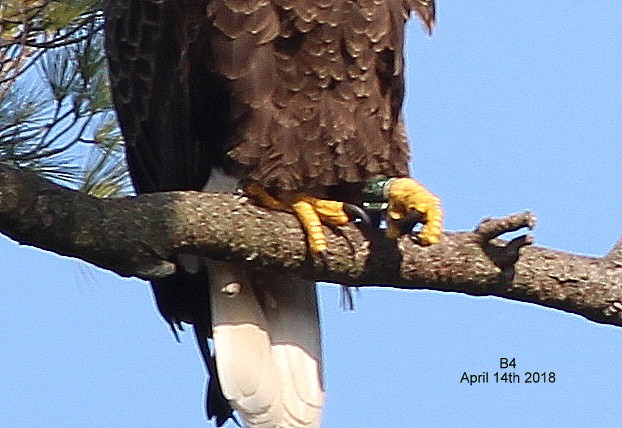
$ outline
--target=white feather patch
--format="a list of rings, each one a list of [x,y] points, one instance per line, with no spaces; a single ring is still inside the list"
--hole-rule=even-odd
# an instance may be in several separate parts
[[[287,284],[262,282],[255,278],[249,279],[245,271],[230,263],[207,261],[211,274],[210,279],[213,329],[217,368],[224,394],[243,418],[248,428],[265,427],[297,427],[304,428],[319,427],[324,394],[322,383],[321,352],[315,283],[291,278]],[[232,288],[239,292],[232,294],[225,291]],[[227,287],[234,282],[237,287]]]

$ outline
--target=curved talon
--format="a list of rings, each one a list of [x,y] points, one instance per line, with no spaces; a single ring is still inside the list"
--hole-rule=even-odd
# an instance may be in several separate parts
[[[344,203],[343,208],[344,211],[347,215],[350,221],[360,220],[360,223],[365,227],[371,227],[372,222],[367,212],[357,205],[348,203]]]
[[[400,234],[404,234],[411,233],[412,229],[419,223],[422,223],[425,219],[424,214],[419,211],[415,210],[408,213],[401,219],[396,222],[397,226],[399,230]]]
[[[367,226],[371,225],[370,217],[363,209],[356,205],[333,200],[321,199],[304,193],[280,192],[277,196],[273,195],[256,182],[243,183],[244,192],[256,202],[268,208],[294,213],[300,222],[306,235],[310,251],[321,258],[326,263],[327,239],[322,227],[323,224],[331,226],[343,226],[352,221],[360,220],[360,224]]]

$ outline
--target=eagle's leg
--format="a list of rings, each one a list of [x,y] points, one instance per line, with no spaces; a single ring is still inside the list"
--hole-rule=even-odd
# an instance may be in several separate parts
[[[244,185],[243,190],[244,194],[248,196],[262,206],[270,209],[289,212],[293,212],[292,211],[291,207],[286,204],[282,201],[276,198],[272,195],[262,186],[255,182],[251,182]]]
[[[335,226],[343,226],[352,220],[348,212],[347,204],[338,201],[321,199],[302,193],[284,192],[278,196],[283,199],[277,199],[261,186],[256,183],[251,183],[244,187],[244,192],[264,207],[294,213],[300,222],[305,232],[311,252],[318,254],[324,253],[327,249],[327,240],[321,224]]]
[[[400,222],[414,212],[420,213],[423,226],[417,236],[419,241],[423,245],[429,245],[439,242],[442,231],[443,213],[441,206],[440,199],[415,180],[410,178],[396,178],[387,182],[387,197],[388,201],[387,216],[388,227],[386,233],[389,238],[395,239],[405,232]]]

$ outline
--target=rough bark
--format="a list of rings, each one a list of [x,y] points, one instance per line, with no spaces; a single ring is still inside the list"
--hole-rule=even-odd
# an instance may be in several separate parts
[[[307,253],[304,235],[293,215],[257,207],[244,196],[181,192],[160,193],[121,199],[96,199],[48,182],[30,173],[0,165],[0,232],[19,242],[83,260],[122,275],[149,279],[168,275],[176,269],[175,258],[183,252],[252,264],[258,268],[285,269],[307,278],[356,286],[377,286],[450,291],[476,295],[491,295],[538,304],[578,314],[597,322],[622,326],[622,239],[602,258],[587,257],[533,246],[529,234],[508,242],[496,238],[503,233],[535,226],[535,217],[528,212],[503,218],[484,220],[473,232],[445,233],[440,243],[429,247],[421,247],[408,235],[395,242],[385,239],[381,230],[362,231],[352,225],[334,230],[326,229],[330,248],[322,261]]]

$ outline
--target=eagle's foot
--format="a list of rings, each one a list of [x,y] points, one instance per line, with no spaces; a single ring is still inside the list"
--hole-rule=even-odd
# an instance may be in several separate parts
[[[327,239],[322,227],[322,223],[333,226],[342,226],[348,223],[350,219],[344,208],[345,203],[331,200],[325,200],[302,194],[295,195],[291,205],[292,210],[297,217],[303,228],[307,237],[309,248],[312,253],[319,254],[325,253],[327,249]]]
[[[387,218],[388,226],[386,236],[392,239],[396,239],[404,233],[408,233],[418,221],[424,224],[417,236],[418,241],[423,245],[429,245],[439,242],[442,231],[443,212],[441,206],[440,199],[429,191],[417,181],[410,178],[395,178],[388,183],[388,199]]]
[[[364,222],[369,222],[367,215],[363,210],[353,205],[337,201],[317,198],[303,193],[285,192],[279,194],[280,199],[275,197],[257,183],[250,183],[244,187],[244,192],[259,204],[267,208],[294,213],[300,222],[306,235],[310,251],[315,254],[324,254],[327,249],[327,239],[322,227],[323,224],[331,226],[343,226],[355,219],[359,219]]]

